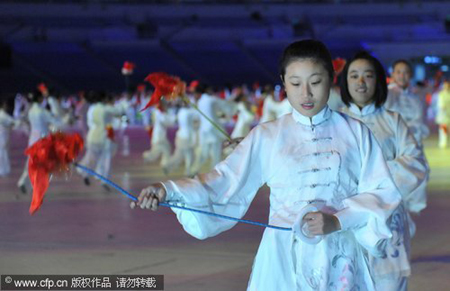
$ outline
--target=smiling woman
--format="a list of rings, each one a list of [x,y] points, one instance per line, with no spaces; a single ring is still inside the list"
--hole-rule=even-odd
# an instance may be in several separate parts
[[[410,240],[415,232],[415,226],[408,212],[417,213],[426,207],[426,188],[429,172],[428,165],[422,150],[408,129],[406,124],[398,113],[387,110],[384,104],[387,97],[387,88],[384,70],[381,63],[375,58],[364,51],[355,55],[353,59],[349,61],[344,69],[341,87],[342,99],[347,106],[341,110],[352,117],[362,121],[370,128],[381,147],[386,161],[395,184],[403,196],[403,201],[389,219],[388,224],[393,234],[393,238],[383,240],[379,245],[379,251],[384,254],[379,258],[369,254],[369,260],[371,264],[371,273],[374,277],[377,290],[406,290],[410,268]]]

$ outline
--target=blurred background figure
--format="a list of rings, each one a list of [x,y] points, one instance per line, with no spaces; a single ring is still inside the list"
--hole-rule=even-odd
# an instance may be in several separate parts
[[[436,122],[439,126],[439,148],[446,148],[448,139],[448,127],[450,123],[450,81],[446,80],[444,83],[442,90],[438,94],[438,111],[437,115]]]
[[[425,138],[429,135],[429,130],[425,122],[424,112],[425,100],[421,100],[421,98],[417,93],[417,91],[411,83],[412,73],[412,69],[409,61],[403,60],[397,60],[393,65],[392,82],[388,87],[388,97],[385,104],[385,108],[392,111],[397,112],[401,115],[410,129],[419,145],[422,146],[423,140]]]

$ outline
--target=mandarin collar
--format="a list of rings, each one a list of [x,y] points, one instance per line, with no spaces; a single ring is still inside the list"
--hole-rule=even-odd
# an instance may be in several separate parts
[[[305,116],[300,113],[296,110],[294,108],[292,115],[295,121],[304,125],[313,126],[319,125],[321,123],[327,120],[331,115],[331,111],[328,106],[327,104],[322,110],[312,117]]]
[[[377,109],[374,103],[373,102],[365,106],[361,109],[355,104],[354,103],[350,103],[350,105],[348,108],[349,111],[353,114],[357,116],[364,116],[369,115],[375,112]]]

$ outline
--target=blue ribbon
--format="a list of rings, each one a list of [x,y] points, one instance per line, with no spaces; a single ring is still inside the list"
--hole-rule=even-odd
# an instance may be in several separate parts
[[[207,215],[218,217],[224,219],[255,225],[270,228],[287,231],[291,231],[292,228],[281,227],[262,223],[249,220],[241,219],[214,213],[200,210],[181,206],[176,205],[164,202],[159,202],[159,205],[162,206],[172,208],[176,208],[193,212],[201,213]],[[137,197],[136,197],[125,190],[115,183],[92,170],[88,168],[77,163],[74,163],[75,166],[81,169],[90,175],[94,176],[113,187],[117,190],[123,194],[127,196],[134,201],[138,201]]]

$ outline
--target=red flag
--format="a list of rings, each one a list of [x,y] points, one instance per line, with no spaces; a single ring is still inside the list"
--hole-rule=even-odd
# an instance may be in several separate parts
[[[69,169],[69,164],[72,163],[81,151],[83,147],[83,141],[80,135],[77,133],[71,135],[60,133],[55,133],[41,139],[25,150],[25,154],[29,156],[29,162],[28,167],[30,180],[33,187],[33,195],[30,210],[30,214],[34,214],[40,207],[43,201],[45,193],[49,185],[49,175],[53,173],[67,172]]]
[[[346,60],[342,58],[337,58],[332,61],[334,72],[335,70],[335,74],[333,82],[335,85],[337,82],[337,77],[343,70],[346,64]]]
[[[44,84],[46,83],[39,83],[37,87],[37,88],[42,94],[43,95],[47,95],[48,91],[48,89],[46,85]]]
[[[332,61],[333,65],[333,68],[337,76],[338,75],[342,72],[343,68],[344,69],[346,62],[346,60],[342,58],[337,58]]]
[[[186,84],[177,77],[169,75],[163,72],[156,72],[148,75],[144,80],[154,85],[155,89],[148,103],[141,111],[145,110],[151,106],[158,104],[163,96],[167,99],[173,99],[181,95],[184,95],[186,90]]]
[[[194,92],[198,85],[200,84],[198,80],[192,80],[187,89],[190,92]]]
[[[123,66],[122,69],[122,74],[125,75],[131,75],[133,73],[135,66],[135,64],[131,62],[125,61]]]

